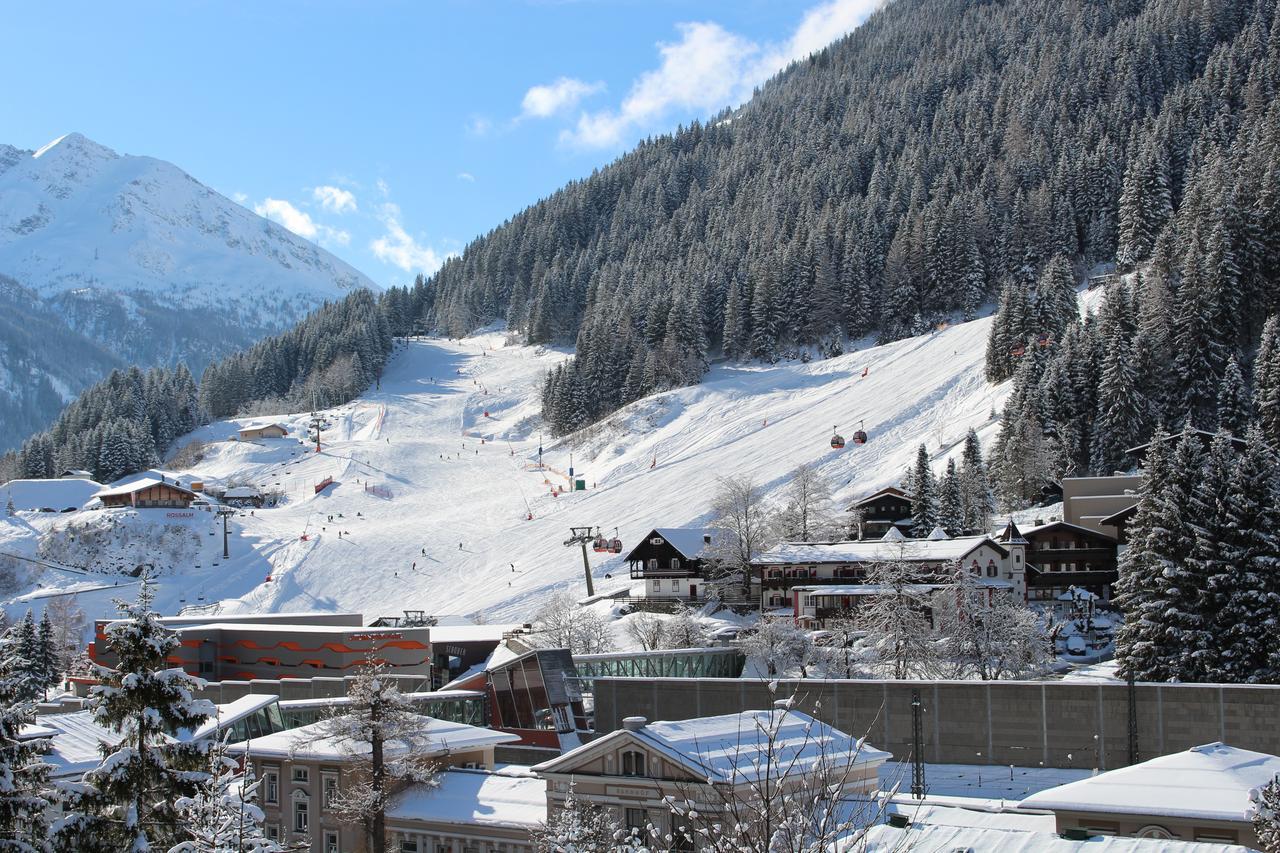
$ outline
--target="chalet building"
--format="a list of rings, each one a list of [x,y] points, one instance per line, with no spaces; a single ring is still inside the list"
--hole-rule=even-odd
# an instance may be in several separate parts
[[[827,618],[857,610],[868,598],[884,594],[884,588],[868,582],[874,566],[888,562],[906,562],[914,568],[915,592],[923,594],[950,584],[956,568],[965,567],[993,592],[1016,596],[1017,601],[1025,601],[1025,540],[1015,535],[1003,544],[986,535],[949,538],[939,528],[927,539],[906,539],[894,528],[878,540],[825,543],[784,543],[759,556],[752,564],[753,589],[758,595],[763,611],[788,611],[801,624],[817,625]]]
[[[66,512],[77,511],[106,487],[89,479],[64,478],[60,479],[14,479],[0,486],[0,504],[11,505],[18,511]]]
[[[1059,521],[1028,528],[1021,533],[1027,543],[1026,558],[1026,585],[1029,602],[1052,602],[1072,587],[1087,590],[1103,601],[1109,601],[1117,577],[1117,540],[1089,528]]]
[[[702,528],[661,528],[652,530],[625,556],[632,580],[645,580],[644,598],[680,601],[697,601],[705,597],[704,554],[712,539],[712,530]]]
[[[709,829],[756,807],[760,785],[795,792],[796,801],[871,795],[878,787],[878,769],[891,755],[797,711],[777,708],[670,722],[648,722],[642,717],[625,717],[623,727],[556,758],[531,768],[545,778],[548,817],[563,809],[572,784],[574,798],[604,808],[618,825],[645,833],[651,825],[659,836],[678,835],[680,828]],[[697,818],[674,817],[668,803],[696,802]],[[693,850],[675,841],[673,850]]]
[[[423,716],[420,734],[412,744],[393,740],[383,746],[388,761],[412,757],[442,768],[439,787],[408,785],[397,793],[387,813],[387,830],[396,840],[393,849],[407,853],[439,853],[446,850],[480,849],[518,853],[531,850],[529,822],[507,822],[499,802],[482,802],[484,781],[492,775],[495,747],[516,739],[514,735]],[[334,807],[336,798],[361,773],[359,745],[333,736],[325,722],[250,739],[227,747],[230,755],[250,758],[260,781],[258,804],[265,814],[264,829],[268,838],[318,853],[345,853],[367,849],[362,826],[341,820]],[[545,815],[545,785],[533,778],[525,783],[525,814]],[[455,784],[458,767],[477,771],[469,783]],[[426,798],[436,798],[442,813],[429,808]],[[510,786],[498,785],[506,794]]]
[[[197,496],[194,491],[162,477],[144,477],[120,485],[109,487],[97,492],[94,496],[107,508],[147,508],[188,509]]]
[[[67,469],[59,474],[59,478],[64,479],[75,479],[92,480],[93,476],[92,472],[81,469]]]
[[[222,497],[222,502],[230,506],[245,508],[248,507],[259,508],[263,506],[264,498],[260,490],[253,486],[236,486],[226,489]]]
[[[1062,496],[1064,520],[1073,525],[1084,527],[1115,538],[1116,530],[1104,525],[1104,520],[1113,515],[1136,504],[1138,500],[1137,493],[1142,483],[1141,475],[1114,475],[1116,476],[1064,478],[1062,482]]]
[[[850,532],[853,537],[860,540],[881,538],[892,528],[896,528],[905,535],[910,535],[913,526],[911,496],[896,487],[886,487],[855,502],[845,510],[851,514]]]
[[[267,438],[280,438],[287,437],[289,430],[285,425],[277,423],[270,423],[266,424],[251,424],[238,430],[239,439],[243,441],[252,441]]]
[[[1138,465],[1143,461],[1153,442],[1147,442],[1126,450],[1125,454]],[[1203,449],[1208,450],[1217,433],[1202,430],[1193,430],[1192,435],[1198,439]],[[1237,453],[1242,452],[1247,446],[1247,442],[1243,439],[1232,436],[1230,442]],[[1168,433],[1163,440],[1167,444],[1176,444],[1182,439],[1182,432]]]

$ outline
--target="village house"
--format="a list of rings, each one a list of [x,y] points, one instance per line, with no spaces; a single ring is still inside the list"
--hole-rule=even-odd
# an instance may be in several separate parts
[[[253,441],[268,438],[282,438],[287,436],[289,432],[288,427],[279,423],[269,423],[265,424],[250,424],[238,430],[239,439],[243,441]]]
[[[1117,563],[1117,543],[1115,539],[1096,530],[1062,521],[1039,523],[1021,532],[1027,543],[1026,560],[1026,583],[1028,600],[1032,602],[1050,602],[1057,599],[1071,587],[1087,590],[1103,602],[1111,600],[1113,586],[1118,578]]]
[[[1221,743],[1212,743],[1096,775],[1031,795],[1020,802],[1020,808],[1053,812],[1059,834],[1124,836],[1148,839],[1194,841],[1259,847],[1250,816],[1250,790],[1261,787],[1280,774],[1280,757],[1241,749]]]
[[[528,822],[505,822],[500,812],[502,795],[511,795],[510,787],[497,783],[490,792],[499,802],[483,803],[478,798],[484,794],[484,776],[475,776],[472,784],[456,783],[452,768],[493,771],[495,746],[517,740],[517,736],[478,727],[421,716],[421,734],[410,744],[402,740],[385,743],[384,753],[389,761],[410,755],[439,768],[442,786],[456,808],[464,791],[472,790],[469,808],[444,815],[412,805],[435,795],[438,789],[410,784],[401,790],[388,815],[387,829],[397,840],[394,849],[406,853],[437,853],[467,849],[519,853],[530,849]],[[292,844],[309,841],[311,853],[352,853],[366,848],[363,828],[341,820],[334,808],[335,797],[349,785],[368,755],[368,744],[351,743],[333,734],[330,722],[321,722],[248,740],[228,747],[229,754],[250,758],[261,781],[258,804],[265,814],[264,829],[269,838]],[[540,782],[536,780],[525,791],[525,801],[531,799]],[[488,816],[489,821],[465,819],[475,811]]]
[[[775,709],[667,722],[648,722],[642,717],[625,717],[623,727],[532,769],[545,778],[548,816],[563,809],[572,784],[574,798],[605,808],[619,826],[645,833],[650,826],[659,836],[676,835],[675,849],[694,849],[679,838],[682,825],[694,831],[724,822],[738,809],[758,808],[761,784],[809,809],[815,797],[839,798],[869,794],[878,789],[878,769],[891,755],[786,706],[785,699]],[[691,820],[673,815],[668,803],[694,801],[699,817]]]
[[[197,496],[196,492],[163,477],[145,477],[100,490],[94,495],[105,508],[146,508],[189,509]]]
[[[1009,541],[1003,544],[986,535],[950,538],[939,529],[925,539],[906,539],[894,528],[878,540],[813,543],[784,543],[766,552],[752,562],[753,584],[763,611],[785,611],[803,625],[818,626],[827,618],[856,611],[868,598],[884,594],[885,589],[868,582],[875,565],[891,562],[905,562],[912,567],[913,592],[922,595],[950,584],[957,568],[964,566],[982,585],[1025,602],[1025,543],[1014,526]]]
[[[73,478],[55,479],[14,479],[0,486],[0,501],[18,511],[69,512],[79,510],[105,487],[91,479]]]
[[[661,528],[650,531],[625,557],[632,580],[645,580],[644,599],[675,602],[695,602],[704,598],[707,590],[704,569],[704,555],[712,540],[712,530],[703,528]]]
[[[896,528],[905,535],[909,535],[913,524],[911,496],[896,487],[885,487],[851,504],[846,510],[851,514],[850,535],[857,540],[882,538],[891,528]]]
[[[1143,478],[1139,475],[1119,474],[1112,476],[1063,478],[1063,520],[1073,525],[1090,529],[1114,538],[1117,532],[1114,527],[1107,526],[1106,520],[1111,516],[1135,505],[1138,501],[1137,492],[1141,486]]]

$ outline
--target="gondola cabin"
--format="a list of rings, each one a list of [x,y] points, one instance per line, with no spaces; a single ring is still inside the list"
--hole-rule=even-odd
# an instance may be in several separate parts
[[[832,449],[843,449],[845,446],[845,440],[840,434],[834,434],[829,442]]]

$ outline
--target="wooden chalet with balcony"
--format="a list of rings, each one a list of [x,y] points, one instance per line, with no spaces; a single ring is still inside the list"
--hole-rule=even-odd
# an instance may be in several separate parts
[[[98,492],[94,495],[106,508],[149,508],[188,509],[197,496],[194,491],[162,477],[144,477],[119,486],[110,487]]]
[[[912,500],[910,495],[895,487],[885,487],[855,502],[845,510],[851,514],[850,535],[858,540],[882,538],[891,528],[896,528],[905,535],[910,535],[912,524]]]
[[[712,530],[702,528],[658,528],[649,532],[626,557],[632,580],[645,580],[644,598],[652,600],[686,601],[699,601],[705,596],[704,554],[712,539]]]
[[[1102,601],[1110,601],[1113,584],[1118,580],[1116,539],[1092,529],[1062,521],[1029,527],[1021,533],[1027,542],[1026,579],[1028,597],[1030,601],[1052,602],[1071,587],[1088,590]]]

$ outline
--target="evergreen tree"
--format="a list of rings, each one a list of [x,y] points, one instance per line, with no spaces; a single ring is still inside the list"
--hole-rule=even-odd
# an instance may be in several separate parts
[[[41,661],[38,632],[32,613],[29,609],[23,618],[8,629],[3,647],[0,651],[3,657],[0,661],[0,667],[6,675],[11,688],[22,701],[37,701],[43,698],[46,684],[46,674]]]
[[[1254,380],[1253,407],[1263,438],[1275,449],[1280,450],[1280,314],[1274,314],[1266,320],[1254,365]]]
[[[1116,259],[1122,264],[1130,267],[1150,257],[1154,249],[1157,237],[1172,213],[1171,195],[1168,184],[1168,166],[1162,151],[1153,137],[1149,137],[1139,155],[1129,164],[1119,201],[1119,246]]]
[[[1172,463],[1168,434],[1159,428],[1152,439],[1142,466],[1143,475],[1136,511],[1128,529],[1129,544],[1118,558],[1118,579],[1115,585],[1113,603],[1125,616],[1116,636],[1116,657],[1120,677],[1146,681],[1164,681],[1173,675],[1163,655],[1163,615],[1157,595],[1157,574],[1162,568],[1153,538],[1157,536],[1162,522],[1163,503]]]
[[[209,749],[208,778],[193,796],[179,798],[174,806],[185,822],[188,838],[170,849],[167,853],[283,853],[284,847],[266,837],[263,827],[265,815],[256,804],[261,781],[255,777],[252,762],[246,761],[243,773],[237,761],[227,755],[225,737]]]
[[[939,525],[952,536],[960,535],[965,530],[965,521],[961,493],[962,489],[960,476],[957,470],[954,459],[948,459],[947,467],[939,491],[938,516]]]
[[[1137,391],[1130,350],[1124,339],[1118,335],[1108,343],[1097,401],[1098,408],[1091,434],[1091,469],[1100,476],[1130,467],[1124,452],[1139,443],[1144,434],[1143,406]]]
[[[1250,422],[1251,418],[1249,393],[1237,361],[1233,355],[1228,362],[1217,397],[1217,422],[1219,427],[1235,435],[1242,435]]]
[[[121,618],[107,627],[105,643],[119,661],[117,668],[101,671],[102,683],[93,689],[91,708],[95,722],[123,735],[116,747],[103,746],[103,763],[84,774],[82,781],[68,796],[64,816],[56,823],[52,839],[55,850],[91,853],[173,847],[186,839],[186,823],[176,804],[183,797],[195,796],[209,777],[206,767],[206,744],[179,741],[179,731],[194,729],[217,711],[212,702],[190,698],[200,680],[166,664],[167,658],[180,644],[175,633],[164,627],[151,607],[153,596],[152,581],[144,574],[136,603],[117,602]]]
[[[23,728],[35,721],[35,709],[28,692],[29,687],[25,674],[13,672],[10,667],[16,656],[12,647],[17,638],[10,634],[0,640],[0,850],[33,853],[45,850],[47,830],[46,810],[51,806],[47,784],[52,767],[41,760],[41,755],[49,746],[49,740],[21,737]]]
[[[60,682],[62,673],[61,657],[54,634],[54,628],[50,619],[49,611],[47,606],[42,615],[36,634],[34,667],[38,670],[42,692],[42,698],[47,698],[48,689],[55,686]]]
[[[1180,607],[1170,626],[1180,634],[1178,678],[1190,682],[1204,682],[1223,672],[1219,636],[1214,635],[1214,626],[1222,617],[1222,609],[1230,602],[1227,575],[1237,573],[1240,567],[1226,562],[1226,541],[1230,534],[1229,504],[1235,461],[1229,434],[1219,431],[1211,444],[1199,476],[1192,486],[1189,518],[1193,544],[1182,568],[1188,586],[1194,587],[1194,592],[1179,588],[1177,597]]]
[[[991,515],[995,510],[995,502],[986,466],[982,454],[980,441],[975,430],[971,428],[967,433],[962,452],[962,460],[959,474],[963,523],[962,530],[970,534],[988,530]]]
[[[939,523],[939,510],[936,480],[932,470],[930,458],[926,446],[922,443],[918,448],[915,462],[910,475],[910,490],[912,509],[912,532],[914,537],[921,538],[926,537]]]

